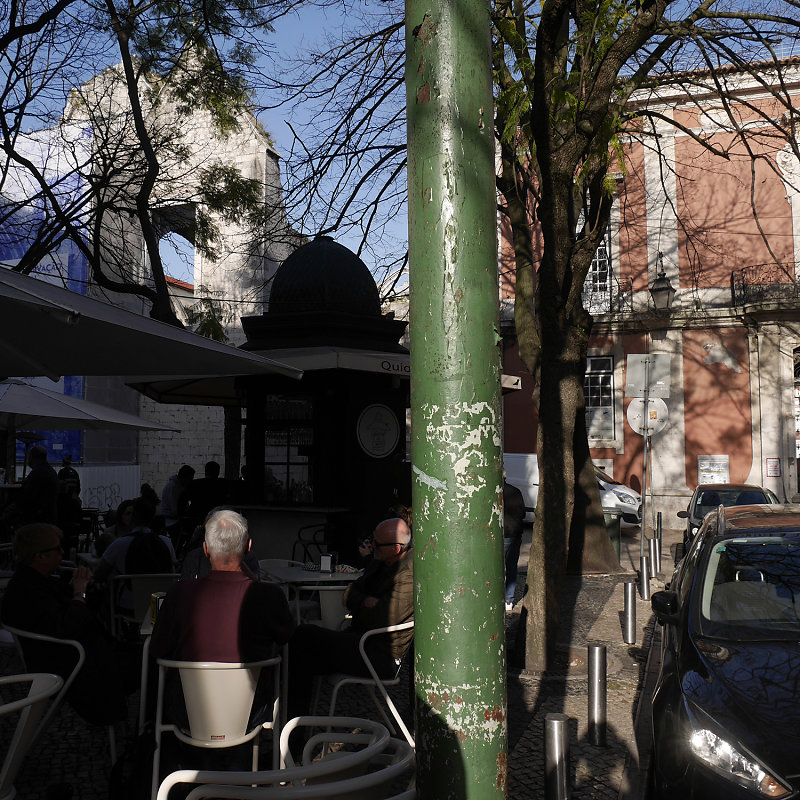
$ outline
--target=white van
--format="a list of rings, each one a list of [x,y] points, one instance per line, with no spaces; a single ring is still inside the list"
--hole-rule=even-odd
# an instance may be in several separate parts
[[[536,454],[511,453],[503,453],[503,460],[507,482],[520,489],[522,493],[526,510],[524,522],[533,522],[538,493],[539,482],[538,463]]]
[[[504,453],[503,458],[507,481],[521,490],[525,503],[526,511],[525,522],[532,522],[538,495],[539,483],[538,463],[536,454],[524,453]],[[641,521],[641,497],[638,492],[614,480],[596,467],[595,468],[603,510],[620,512],[622,527],[639,525]]]

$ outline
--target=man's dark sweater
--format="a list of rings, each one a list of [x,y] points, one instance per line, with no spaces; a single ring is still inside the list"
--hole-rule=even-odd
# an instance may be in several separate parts
[[[153,657],[193,661],[243,662],[269,658],[276,646],[287,642],[294,628],[294,620],[283,592],[277,585],[254,582],[241,572],[212,571],[202,579],[177,582],[169,591],[163,603],[153,634],[150,651]]]

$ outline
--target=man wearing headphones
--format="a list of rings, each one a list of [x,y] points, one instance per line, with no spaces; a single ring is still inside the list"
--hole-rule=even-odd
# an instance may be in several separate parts
[[[373,559],[363,575],[352,584],[346,595],[346,605],[352,617],[351,626],[344,630],[331,630],[314,625],[302,625],[297,628],[289,643],[290,670],[288,708],[289,718],[308,713],[308,705],[313,676],[343,672],[354,675],[369,676],[368,671],[359,651],[359,641],[364,632],[375,628],[403,623],[413,618],[413,557],[411,553],[411,531],[402,519],[394,518],[380,522],[373,534]],[[413,637],[413,629],[369,638],[367,646],[368,655],[380,677],[393,677]]]

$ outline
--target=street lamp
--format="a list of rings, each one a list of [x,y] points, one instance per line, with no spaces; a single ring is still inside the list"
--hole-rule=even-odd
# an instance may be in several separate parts
[[[657,310],[666,310],[671,307],[676,291],[667,277],[663,268],[663,256],[659,252],[658,259],[659,267],[661,268],[649,289],[654,305]]]

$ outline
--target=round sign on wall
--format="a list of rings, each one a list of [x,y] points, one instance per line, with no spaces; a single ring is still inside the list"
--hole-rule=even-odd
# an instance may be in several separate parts
[[[635,398],[630,401],[627,411],[627,419],[633,430],[640,435],[644,435],[646,425],[650,436],[660,432],[666,427],[668,420],[668,409],[663,399],[659,398],[649,398],[647,412],[645,412],[645,402],[643,398]]]
[[[360,446],[365,453],[374,458],[383,458],[394,452],[400,438],[400,427],[396,416],[390,408],[382,404],[373,404],[366,407],[359,416],[357,424],[357,435]]]

